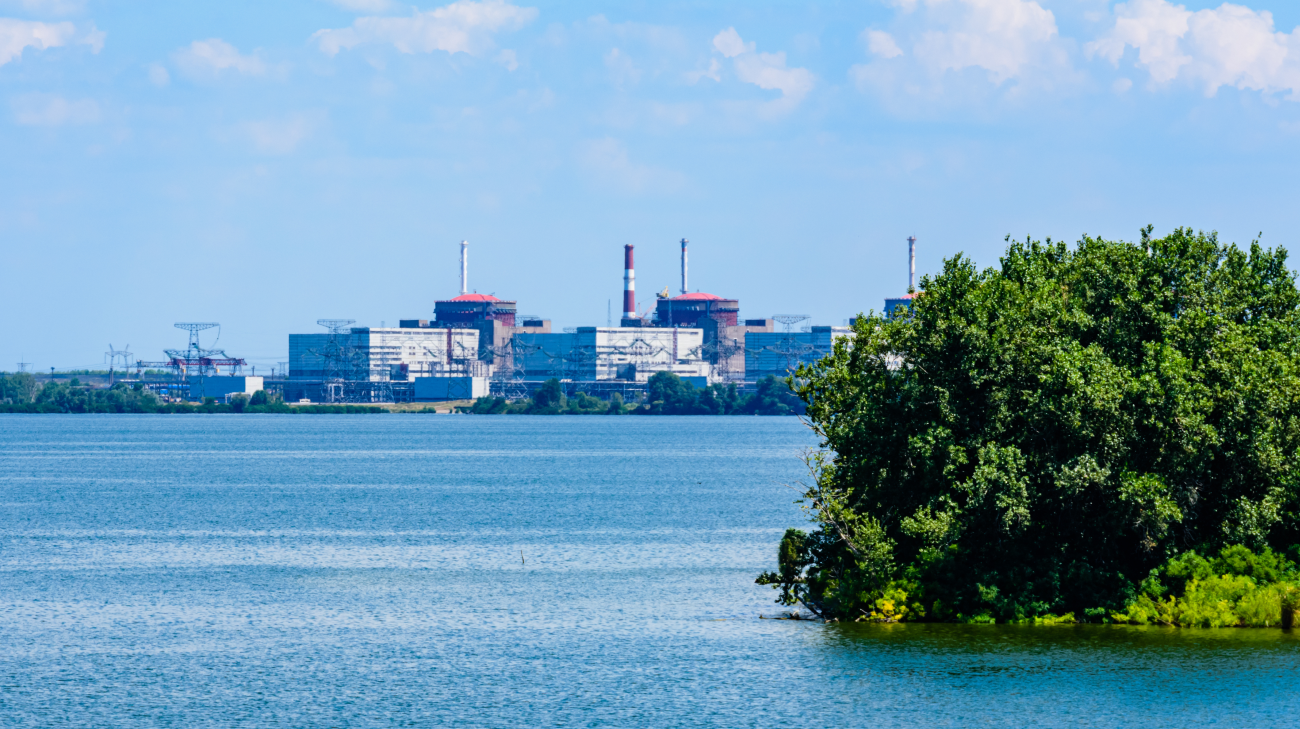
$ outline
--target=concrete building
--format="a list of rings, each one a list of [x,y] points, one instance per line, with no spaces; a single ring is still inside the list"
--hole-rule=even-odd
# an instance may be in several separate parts
[[[435,320],[399,320],[400,327],[406,329],[475,329],[479,335],[478,358],[492,370],[500,363],[507,370],[513,369],[513,362],[498,362],[499,356],[508,355],[511,339],[515,333],[550,333],[551,321],[538,318],[521,319],[517,314],[517,303],[486,294],[471,293],[461,295],[448,300],[435,302]]]
[[[773,321],[769,319],[740,320],[740,301],[702,292],[690,292],[688,286],[688,240],[681,239],[681,294],[669,297],[666,292],[659,294],[651,325],[659,327],[676,327],[699,328],[703,333],[702,357],[711,364],[713,381],[736,382],[748,379],[745,369],[745,336],[751,332],[773,332]],[[630,257],[626,266],[631,265]]]
[[[470,328],[381,328],[355,327],[339,333],[289,334],[289,373],[285,388],[285,400],[292,401],[305,398],[315,401],[370,401],[390,399],[393,383],[404,383],[407,388],[415,377],[448,376],[487,376],[487,366],[479,361],[479,330]],[[347,391],[330,393],[326,383],[340,380],[350,384],[338,386]]]
[[[580,327],[570,333],[517,333],[514,338],[515,351],[522,361],[522,375],[525,380],[561,379],[597,381],[618,380],[644,382],[657,372],[668,371],[683,377],[710,378],[712,366],[702,355],[703,330],[693,328],[622,327]]]
[[[757,381],[769,375],[785,378],[800,365],[814,362],[832,351],[835,340],[850,335],[852,331],[850,327],[813,326],[809,331],[797,332],[752,332],[745,335],[745,373],[747,381]]]
[[[886,298],[884,304],[884,313],[885,318],[893,318],[897,307],[903,307],[910,313],[912,306],[912,302],[916,295],[913,292],[896,298]]]
[[[457,376],[436,376],[414,378],[413,387],[414,401],[421,402],[475,399],[489,395],[489,380],[485,377]]]
[[[186,379],[190,401],[201,401],[208,396],[222,400],[232,394],[246,394],[250,396],[254,393],[263,389],[263,378],[258,376],[241,376],[219,375],[206,376],[188,375]]]

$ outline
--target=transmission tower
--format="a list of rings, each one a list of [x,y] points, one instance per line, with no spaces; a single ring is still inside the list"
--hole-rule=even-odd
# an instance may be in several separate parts
[[[109,387],[112,388],[114,383],[116,366],[120,358],[123,369],[129,369],[130,365],[130,359],[129,344],[125,350],[116,350],[110,342],[109,351],[104,353],[109,365]]]
[[[812,318],[807,315],[774,315],[772,319],[781,324],[785,332],[791,332],[795,324]]]
[[[317,324],[327,328],[331,333],[323,350],[308,350],[308,353],[321,357],[324,361],[324,371],[322,381],[322,392],[327,403],[350,402],[356,400],[356,349],[349,341],[345,343],[340,341],[341,336],[350,336],[349,326],[356,320],[344,319],[318,319]]]
[[[776,315],[772,318],[783,326],[784,335],[776,345],[763,348],[776,354],[786,360],[786,375],[793,375],[808,354],[816,350],[810,343],[799,342],[793,329],[796,324],[811,318],[807,315]]]
[[[504,397],[511,400],[527,397],[527,389],[524,383],[525,359],[527,355],[542,351],[539,345],[518,343],[513,336],[502,347],[492,346],[487,347],[493,358],[491,394],[498,397]]]
[[[189,332],[189,339],[188,348],[192,350],[200,349],[199,340],[199,332],[208,329],[219,327],[219,323],[206,322],[204,323],[175,323],[175,327]]]

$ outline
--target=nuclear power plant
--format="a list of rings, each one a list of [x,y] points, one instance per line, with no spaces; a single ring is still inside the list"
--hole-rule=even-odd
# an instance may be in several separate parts
[[[469,286],[469,242],[460,242],[460,294],[434,303],[432,319],[399,319],[397,327],[363,327],[348,319],[318,319],[319,331],[289,335],[289,363],[283,386],[285,400],[331,403],[410,402],[467,399],[490,395],[511,398],[526,396],[548,379],[559,379],[570,393],[580,391],[605,398],[617,391],[627,398],[637,398],[655,373],[670,372],[699,387],[716,384],[733,385],[743,392],[768,375],[783,377],[831,352],[836,340],[851,333],[850,326],[808,326],[809,317],[797,314],[743,319],[740,300],[689,289],[688,239],[680,240],[680,293],[656,292],[653,306],[638,311],[634,245],[623,245],[623,303],[619,326],[586,326],[553,331],[549,319],[519,313],[516,301],[474,292]],[[915,290],[915,237],[909,237],[909,294],[885,300],[887,317],[900,306],[910,309]]]

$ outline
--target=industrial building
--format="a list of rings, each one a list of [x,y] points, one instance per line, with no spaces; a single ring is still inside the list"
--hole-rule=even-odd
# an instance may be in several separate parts
[[[573,332],[555,333],[520,333],[515,335],[515,351],[522,361],[523,380],[542,380],[554,377],[563,380],[644,382],[657,372],[670,372],[706,385],[713,368],[702,356],[703,330],[690,328],[623,327],[578,327]]]
[[[208,397],[220,399],[228,399],[230,395],[241,394],[251,395],[263,389],[263,377],[257,376],[221,375],[216,376],[190,375],[185,378],[188,389],[188,400],[201,401]]]
[[[217,328],[220,339],[220,324],[216,322],[184,322],[173,325],[189,333],[187,348],[163,350],[168,357],[166,361],[135,361],[136,381],[168,400],[176,399],[200,401],[206,397],[222,398],[235,393],[251,394],[263,388],[263,377],[243,377],[240,370],[247,364],[244,359],[228,355],[223,349],[201,347],[200,332]],[[146,381],[142,374],[147,370],[161,370],[167,373],[160,378]],[[123,365],[128,363],[129,352],[113,350],[110,355],[124,357]]]
[[[551,322],[536,316],[520,316],[517,312],[517,301],[499,299],[494,295],[471,292],[468,287],[468,242],[461,241],[461,277],[460,294],[452,299],[435,301],[434,320],[399,320],[400,327],[414,329],[435,328],[474,329],[479,332],[478,358],[489,368],[489,373],[499,379],[512,377],[516,368],[512,342],[515,333],[539,334],[551,332]]]
[[[397,328],[352,327],[352,320],[319,320],[330,332],[289,335],[289,375],[285,387],[285,399],[330,402],[372,402],[456,399],[486,395],[489,378],[512,379],[517,369],[513,338],[517,334],[549,334],[550,322],[539,317],[518,317],[516,302],[468,290],[468,242],[461,241],[461,288],[459,296],[434,302],[434,319],[401,319]]]
[[[688,242],[684,237],[681,241],[681,286],[679,296],[670,296],[666,291],[657,295],[655,311],[648,320],[636,313],[633,246],[625,245],[624,312],[621,322],[624,327],[682,328],[699,329],[702,333],[702,343],[698,353],[700,358],[709,364],[711,382],[738,382],[746,379],[744,350],[745,335],[750,332],[772,332],[774,327],[771,319],[740,320],[740,301],[707,293],[689,291]]]
[[[830,353],[837,339],[852,335],[851,327],[813,326],[806,331],[768,332],[752,332],[747,334],[745,340],[745,371],[747,381],[757,381],[771,374],[783,378],[793,373],[800,364],[810,364]]]
[[[907,238],[909,246],[909,276],[908,293],[900,297],[885,299],[883,315],[887,318],[893,318],[897,309],[900,306],[911,312],[913,301],[916,295],[915,266],[915,248],[917,239],[914,235]]]
[[[488,365],[479,360],[479,330],[470,328],[385,328],[351,327],[348,320],[320,320],[319,324],[330,329],[327,333],[289,334],[289,373],[285,388],[285,400],[307,399],[316,402],[369,402],[414,400],[414,379],[425,377],[488,377]]]
[[[634,246],[624,245],[623,310],[617,327],[579,327],[553,333],[550,320],[519,314],[516,301],[471,291],[468,286],[468,243],[461,241],[461,283],[459,296],[434,302],[434,319],[401,319],[397,328],[354,327],[351,320],[319,320],[328,333],[290,334],[289,374],[284,387],[286,401],[364,402],[457,399],[491,395],[521,397],[550,377],[593,392],[630,394],[658,372],[670,372],[701,387],[712,383],[750,384],[769,375],[785,377],[803,363],[813,362],[832,350],[834,340],[850,334],[849,327],[812,327],[796,332],[791,328],[807,316],[742,319],[739,300],[688,289],[688,240],[681,239],[681,286],[679,295],[659,294],[652,311],[636,312]]]

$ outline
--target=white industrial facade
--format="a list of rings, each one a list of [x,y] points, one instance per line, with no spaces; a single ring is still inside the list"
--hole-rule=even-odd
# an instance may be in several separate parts
[[[473,329],[429,328],[359,328],[337,333],[289,334],[289,367],[286,397],[317,399],[322,383],[328,380],[378,383],[411,380],[418,377],[463,375],[486,376],[487,364],[478,360],[478,331]]]
[[[666,371],[684,377],[709,378],[712,366],[702,357],[703,330],[691,328],[622,327],[580,327],[571,332],[536,334],[517,333],[514,337],[514,349],[525,379],[533,380],[551,378],[592,381],[617,380],[644,382],[655,373]]]
[[[851,335],[852,329],[848,327],[814,326],[809,331],[793,332],[749,332],[745,334],[745,380],[756,381],[770,375],[783,378],[794,372],[800,364],[810,364],[832,352],[835,340]]]

